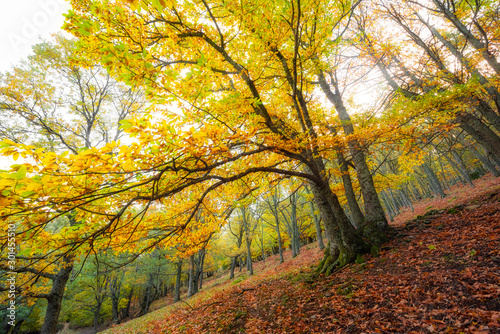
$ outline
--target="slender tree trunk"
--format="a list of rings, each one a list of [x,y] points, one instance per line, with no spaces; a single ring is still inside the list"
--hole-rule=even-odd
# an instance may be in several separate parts
[[[176,302],[180,300],[180,289],[182,272],[182,268],[183,262],[181,258],[178,263],[177,261],[176,267],[177,265],[176,272],[176,278],[175,287],[174,298],[174,302]]]
[[[231,257],[231,262],[230,275],[229,279],[233,279],[234,277],[234,269],[235,269],[238,257],[239,256],[234,256],[236,257]]]
[[[489,161],[487,157],[486,157],[473,146],[470,146],[469,149],[489,172],[492,173],[493,176],[498,177],[500,176],[500,171]]]
[[[275,219],[276,229],[278,244],[278,251],[280,259],[280,263],[283,263],[284,261],[282,245],[282,241],[280,227],[280,221],[278,211],[279,202],[278,199],[277,189],[275,187],[275,192],[273,196],[272,197],[273,202],[271,208],[272,213]]]
[[[290,230],[292,239],[291,241],[292,245],[293,257],[296,257],[299,253],[300,255],[300,242],[298,225],[297,218],[297,200],[296,195],[295,193],[290,196],[291,213],[290,216]]]
[[[350,210],[355,227],[358,228],[363,225],[365,218],[358,204],[354,190],[349,172],[348,164],[343,154],[342,150],[337,150],[337,158],[342,177],[343,184],[348,206]]]
[[[440,182],[433,170],[426,164],[428,163],[425,163],[421,166],[428,178],[429,183],[435,194],[441,196],[439,197],[443,198],[446,196],[444,192]]]
[[[441,171],[443,183],[442,181],[441,185],[443,186],[449,191],[451,190],[450,185],[450,183],[447,178],[445,173],[443,164],[441,159],[437,158]]]
[[[405,188],[400,190],[402,194],[406,201],[408,207],[409,206],[411,208],[412,212],[414,212],[414,208],[413,205],[412,200],[408,194],[409,192],[407,188],[408,184],[405,184]]]
[[[132,287],[129,293],[128,298],[127,304],[126,307],[123,309],[122,316],[123,314],[122,318],[125,319],[130,317],[130,310],[132,302],[133,292],[134,292],[134,288]]]
[[[462,159],[458,153],[454,150],[451,151],[453,157],[456,162],[457,163],[459,172],[463,175],[462,176],[468,184],[474,187],[474,184],[466,167]]]
[[[385,192],[381,192],[381,198],[386,208],[386,210],[389,216],[389,218],[391,222],[394,221],[394,218],[396,215],[394,211],[392,206],[388,200],[386,195]]]
[[[246,210],[242,208],[243,221],[245,232],[245,240],[247,252],[247,269],[249,273],[249,275],[253,275],[253,268],[251,252],[251,244],[252,238],[251,238],[247,219]]]
[[[310,206],[310,209],[311,215],[314,221],[316,232],[317,240],[319,249],[323,250],[325,247],[323,240],[322,233],[321,224],[320,226],[320,221],[319,217],[315,214],[314,205],[312,201],[309,202]]]

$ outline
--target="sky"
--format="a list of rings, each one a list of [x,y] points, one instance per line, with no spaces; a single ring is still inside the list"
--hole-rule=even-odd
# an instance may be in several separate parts
[[[31,46],[41,41],[39,37],[46,39],[50,38],[50,35],[61,31],[61,27],[65,18],[61,15],[69,9],[68,3],[64,0],[0,0],[1,5],[0,16],[0,73],[8,70],[22,59],[27,57],[31,52]]]
[[[40,37],[46,39],[50,38],[51,34],[59,32],[64,20],[63,14],[69,9],[68,3],[64,0],[0,0],[1,7],[0,14],[0,72],[9,71],[11,67],[30,54],[32,45],[40,42]],[[12,159],[0,156],[0,169],[5,168],[13,163],[20,163],[21,159],[14,161]]]

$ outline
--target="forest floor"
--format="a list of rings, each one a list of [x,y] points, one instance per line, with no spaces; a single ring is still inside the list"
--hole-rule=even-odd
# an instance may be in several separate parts
[[[475,181],[476,187],[458,187],[450,189],[446,198],[422,201],[414,205],[414,213],[409,210],[401,213],[393,223],[395,239],[385,245],[378,256],[366,255],[362,262],[349,265],[327,277],[315,274],[314,270],[322,256],[322,252],[313,244],[303,247],[299,256],[291,260],[291,251],[286,251],[286,261],[280,265],[276,255],[255,264],[255,276],[248,277],[245,270],[230,282],[227,273],[208,282],[200,293],[182,302],[171,304],[172,299],[163,299],[153,306],[158,309],[144,316],[108,329],[104,333],[300,333],[500,333],[500,178],[486,177]]]

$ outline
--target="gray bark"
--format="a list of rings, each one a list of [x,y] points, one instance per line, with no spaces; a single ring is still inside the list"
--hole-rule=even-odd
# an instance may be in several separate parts
[[[473,146],[470,146],[469,149],[474,155],[491,174],[496,177],[500,176],[500,171],[489,161],[487,157],[486,157]]]
[[[349,172],[348,164],[343,154],[342,150],[337,150],[337,158],[342,177],[343,184],[348,206],[350,210],[354,225],[358,228],[363,225],[365,218],[358,204],[354,190]]]
[[[451,153],[455,161],[459,171],[462,177],[465,179],[466,183],[467,183],[473,187],[474,187],[474,184],[471,178],[468,170],[461,157],[455,150],[451,150]]]
[[[251,243],[253,238],[251,238],[250,233],[250,229],[248,225],[247,215],[246,210],[243,206],[242,209],[241,207],[243,223],[245,232],[245,241],[247,253],[247,269],[249,273],[249,275],[253,275],[253,268],[251,252]]]
[[[73,268],[73,257],[64,257],[62,266],[54,277],[52,285],[51,291],[47,297],[47,308],[43,324],[41,330],[41,334],[57,334],[57,327],[59,316],[61,310],[65,287],[68,281]]]
[[[183,262],[181,258],[176,264],[177,268],[176,269],[176,278],[175,287],[174,298],[174,302],[176,302],[180,300],[180,289],[182,272],[182,268]]]
[[[427,177],[427,179],[434,193],[442,198],[446,196],[444,192],[441,184],[439,180],[433,170],[426,164],[428,163],[425,163],[421,165],[421,166],[423,170]]]
[[[310,201],[310,209],[311,215],[313,219],[315,225],[316,233],[317,240],[319,249],[324,249],[325,247],[323,240],[322,231],[319,217],[315,214],[314,205],[312,201]]]
[[[496,58],[490,51],[488,47],[488,44],[484,43],[481,39],[476,37],[470,29],[463,23],[460,20],[445,4],[445,2],[438,0],[432,0],[437,7],[444,15],[457,29],[467,40],[475,49],[479,51],[482,56],[496,73],[500,75],[500,65]],[[475,21],[476,26],[480,25]]]
[[[319,209],[324,223],[326,235],[329,242],[329,254],[332,261],[336,261],[331,265],[341,267],[355,259],[357,255],[366,252],[368,246],[358,234],[353,226],[345,214],[336,195],[331,190],[326,179],[321,184],[311,183],[310,186],[313,193],[315,202]]]
[[[387,239],[382,237],[382,231],[388,230],[389,228],[385,214],[378,197],[371,173],[366,162],[362,147],[357,139],[351,139],[348,143],[349,148],[359,181],[365,209],[365,219],[361,227],[363,234],[369,241],[378,246],[385,242]],[[345,107],[336,81],[332,82],[334,91],[332,91],[321,71],[318,75],[320,86],[330,102],[334,105],[341,122],[346,135],[350,135],[354,134],[354,128],[350,117]]]

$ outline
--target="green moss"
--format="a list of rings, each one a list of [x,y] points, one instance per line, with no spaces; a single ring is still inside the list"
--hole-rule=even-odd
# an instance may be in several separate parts
[[[355,262],[355,263],[359,264],[363,264],[365,261],[365,260],[361,254],[357,254],[357,256]]]
[[[234,285],[241,282],[247,278],[247,275],[242,275],[240,276],[235,279],[234,280],[231,284],[232,285]]]
[[[374,245],[373,244],[370,250],[370,254],[373,256],[378,256],[380,251],[380,248]]]
[[[346,296],[348,298],[352,298],[353,295],[356,289],[356,285],[355,287],[352,283],[348,282],[343,284],[338,288],[337,289],[337,293],[340,295]]]

